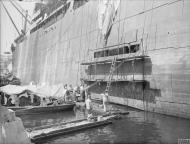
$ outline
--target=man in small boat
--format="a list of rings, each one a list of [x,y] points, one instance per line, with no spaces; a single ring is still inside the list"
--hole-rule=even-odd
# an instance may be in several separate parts
[[[68,90],[71,92],[73,92],[73,88],[72,84],[70,84]]]
[[[70,93],[68,89],[65,94],[65,100],[67,103],[70,99]]]
[[[11,102],[14,102],[12,98],[13,97],[9,97],[7,103],[8,106],[14,106],[16,105]]]
[[[74,101],[78,101],[78,99],[80,96],[80,87],[77,85],[74,89],[74,94],[73,92],[74,100]]]
[[[84,86],[85,85],[81,84],[80,89],[80,96],[83,102],[85,102],[85,91]]]
[[[58,100],[53,101],[53,105],[52,103],[53,106],[58,106],[59,104]]]
[[[75,103],[76,101],[76,95],[77,91],[77,87],[76,85],[73,89],[73,97],[72,99]]]
[[[66,83],[64,86],[64,91],[65,89],[64,94],[64,98],[65,102],[67,102],[69,98],[69,91]]]
[[[32,105],[34,102],[34,95],[32,94],[30,94],[30,99],[32,101],[30,101]]]
[[[43,97],[41,103],[41,105],[39,106],[46,107],[47,106],[47,102],[45,97]]]
[[[20,103],[19,95],[18,94],[15,98],[15,106],[18,107]]]

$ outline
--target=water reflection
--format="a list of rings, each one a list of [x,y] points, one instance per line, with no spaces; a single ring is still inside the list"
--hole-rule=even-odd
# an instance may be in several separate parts
[[[21,118],[23,121],[24,126],[27,128],[35,127],[43,125],[52,124],[64,122],[69,121],[75,119],[75,113],[72,111],[64,111],[66,112],[58,113],[43,114],[27,115],[21,116]]]
[[[72,143],[156,143],[154,144],[161,143],[177,143],[177,138],[190,138],[190,120],[172,117],[156,114],[150,113],[146,113],[142,111],[132,110],[134,109],[128,109],[130,113],[129,115],[125,116],[120,120],[114,121],[114,123],[110,125],[104,126],[83,131],[78,132],[71,134],[57,137],[43,142],[49,144]],[[31,127],[55,123],[84,118],[86,115],[85,109],[74,109],[74,111],[69,111],[67,112],[42,115],[38,115],[26,116],[22,117],[25,127]],[[119,107],[122,108],[124,107]]]
[[[86,118],[87,113],[85,108],[83,107],[74,107],[73,112],[74,110],[75,115],[75,119],[81,119]]]

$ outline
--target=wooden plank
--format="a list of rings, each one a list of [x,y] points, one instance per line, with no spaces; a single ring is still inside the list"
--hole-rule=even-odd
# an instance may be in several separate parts
[[[31,137],[31,141],[34,142],[39,142],[41,140],[50,138],[56,136],[60,135],[64,135],[70,133],[82,130],[84,130],[95,127],[99,126],[108,125],[106,124],[111,124],[112,122],[108,120],[101,120],[103,121],[92,122],[84,124],[83,124],[76,126],[69,127],[57,129],[58,130],[52,130],[51,132],[47,133],[42,133],[38,135]]]

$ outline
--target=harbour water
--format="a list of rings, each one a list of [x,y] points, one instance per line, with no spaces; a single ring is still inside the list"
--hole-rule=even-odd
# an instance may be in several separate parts
[[[115,107],[128,110],[130,113],[129,115],[123,116],[121,120],[116,120],[113,124],[96,128],[90,129],[84,131],[74,132],[76,133],[56,137],[39,143],[47,144],[74,143],[79,143],[83,144],[88,143],[156,143],[154,144],[161,143],[178,143],[178,139],[190,139],[190,120],[153,113],[149,113],[129,108],[119,106],[115,106]],[[84,118],[86,114],[83,110],[76,109],[73,111],[69,111],[61,113],[46,114],[42,115],[37,115],[23,116],[21,117],[26,128],[30,128],[43,125],[63,122],[72,120],[76,119],[80,119]]]

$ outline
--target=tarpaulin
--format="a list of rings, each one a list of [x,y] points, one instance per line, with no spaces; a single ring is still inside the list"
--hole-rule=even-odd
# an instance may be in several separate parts
[[[19,94],[25,91],[27,87],[25,86],[10,85],[5,85],[7,86],[0,87],[0,91],[1,91],[9,95],[12,95]]]
[[[25,91],[27,91],[33,94],[35,94],[41,97],[50,97],[48,96],[55,97],[60,97],[64,96],[66,90],[65,90],[63,85],[61,84],[57,85],[51,85],[53,86],[47,85],[37,85],[39,86],[33,85],[20,86],[12,85],[8,85],[1,87],[0,86],[0,91],[9,95],[18,95],[24,92]]]

